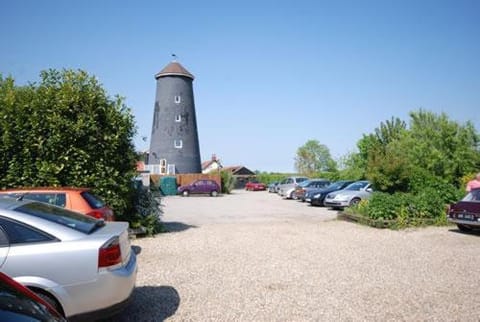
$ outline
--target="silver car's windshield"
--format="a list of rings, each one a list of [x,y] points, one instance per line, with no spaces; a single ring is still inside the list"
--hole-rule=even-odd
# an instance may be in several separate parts
[[[94,231],[96,228],[104,225],[103,220],[99,220],[79,213],[74,212],[58,207],[36,202],[28,203],[15,208],[16,211],[41,218],[67,227],[88,234]]]
[[[346,187],[345,190],[358,191],[362,190],[362,189],[368,185],[368,182],[362,181],[359,181],[355,182]]]

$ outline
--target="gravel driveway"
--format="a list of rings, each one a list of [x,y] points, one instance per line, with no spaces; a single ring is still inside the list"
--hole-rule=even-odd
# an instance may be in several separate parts
[[[116,321],[355,321],[363,320],[380,321],[480,321],[480,306],[477,302],[480,297],[480,234],[461,234],[453,227],[435,227],[402,231],[379,230],[352,223],[336,220],[336,212],[324,208],[312,207],[297,201],[283,200],[277,195],[264,192],[235,191],[232,195],[217,197],[168,197],[163,199],[165,213],[163,219],[172,232],[159,235],[153,238],[136,239],[132,243],[140,247],[138,280],[132,303]]]

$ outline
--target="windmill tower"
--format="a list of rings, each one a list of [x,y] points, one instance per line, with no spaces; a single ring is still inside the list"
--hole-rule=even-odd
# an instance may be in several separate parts
[[[201,173],[201,162],[192,82],[195,77],[190,73],[180,64],[175,59],[159,72],[155,76],[157,84],[150,147],[149,164],[160,165],[160,173],[168,174],[183,173]]]

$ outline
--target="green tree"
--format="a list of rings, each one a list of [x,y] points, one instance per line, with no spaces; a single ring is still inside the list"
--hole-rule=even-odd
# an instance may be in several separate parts
[[[320,143],[316,140],[309,140],[302,146],[298,148],[295,160],[295,167],[298,172],[304,174],[308,176],[312,176],[320,172],[331,172],[336,171],[336,162],[332,158],[329,151],[328,147]]]
[[[83,71],[65,70],[50,70],[41,72],[40,82],[17,87],[12,77],[0,78],[0,188],[27,186],[84,186],[91,187],[113,207],[121,219],[129,219],[122,214],[127,209],[133,188],[131,182],[134,175],[136,157],[132,141],[135,130],[134,118],[121,97],[110,98],[95,78]]]

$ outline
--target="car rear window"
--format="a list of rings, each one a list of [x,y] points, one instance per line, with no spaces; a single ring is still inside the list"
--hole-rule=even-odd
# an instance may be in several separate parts
[[[73,229],[88,234],[92,232],[97,228],[104,225],[103,220],[99,220],[95,218],[61,208],[38,202],[31,202],[15,208],[15,211],[38,217]]]
[[[89,192],[85,191],[86,192],[82,192],[81,195],[87,202],[91,208],[96,209],[102,208],[105,207],[105,203],[100,198]]]
[[[31,192],[25,191],[27,192],[20,192],[8,194],[8,196],[15,198],[21,197],[22,199],[42,202],[52,204],[61,207],[65,207],[66,203],[66,197],[65,193],[48,192],[42,193],[44,192]]]

